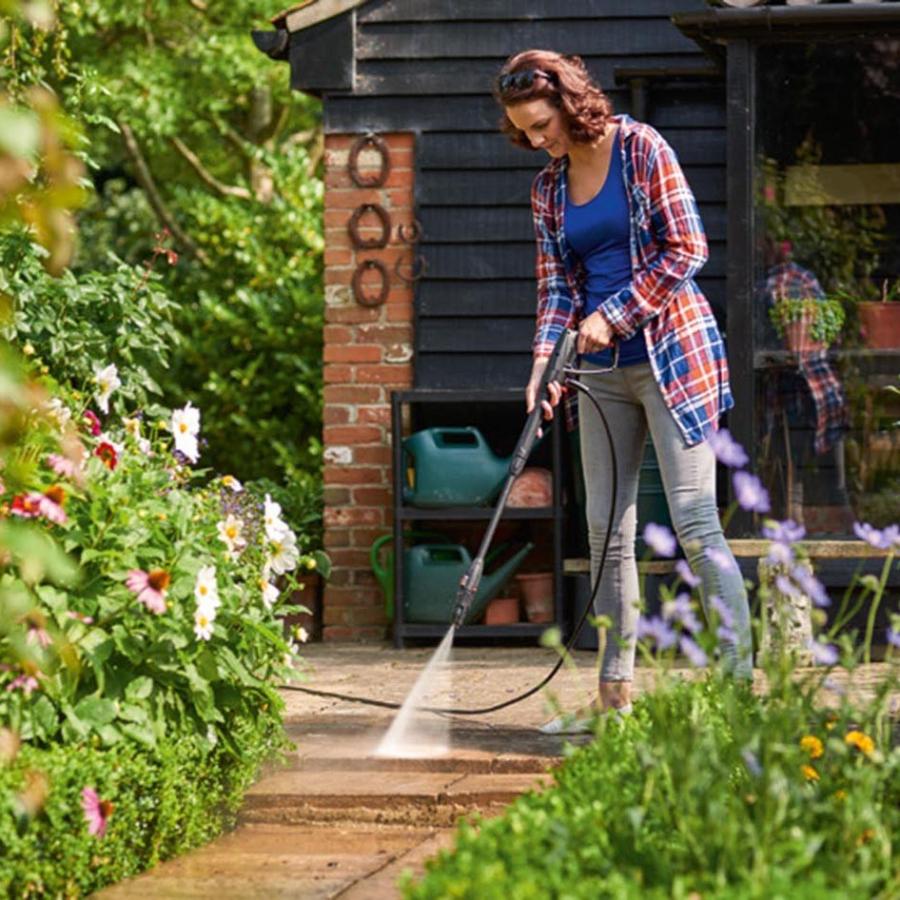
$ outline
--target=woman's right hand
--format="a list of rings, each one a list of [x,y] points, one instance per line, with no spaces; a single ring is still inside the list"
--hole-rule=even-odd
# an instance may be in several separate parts
[[[540,382],[549,360],[546,358],[535,360],[525,393],[526,405],[526,410],[529,415],[532,411],[538,399],[537,394]],[[562,396],[562,388],[558,381],[548,382],[547,389],[548,397],[540,398],[544,420],[551,420],[554,414],[553,408],[559,404]]]

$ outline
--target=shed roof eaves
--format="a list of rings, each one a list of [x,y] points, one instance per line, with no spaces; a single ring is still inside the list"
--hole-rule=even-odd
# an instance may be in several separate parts
[[[369,0],[301,0],[301,2],[279,13],[270,20],[276,27],[285,28],[290,32],[301,31],[328,19],[342,14],[363,5]]]

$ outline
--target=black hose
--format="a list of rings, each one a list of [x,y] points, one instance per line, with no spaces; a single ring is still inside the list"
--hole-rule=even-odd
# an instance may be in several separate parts
[[[563,664],[566,656],[572,649],[594,605],[607,555],[614,524],[615,504],[618,488],[617,462],[611,432],[606,418],[600,405],[587,387],[570,375],[564,384],[574,387],[585,395],[594,406],[601,419],[610,449],[612,490],[608,525],[597,573],[593,583],[590,598],[560,657],[545,677],[537,684],[515,697],[490,706],[472,709],[460,708],[416,707],[427,712],[465,716],[482,715],[495,712],[520,702],[535,694],[553,679]],[[349,695],[336,692],[324,691],[297,685],[281,685],[280,689],[297,691],[311,695],[391,709],[400,709],[403,703]]]

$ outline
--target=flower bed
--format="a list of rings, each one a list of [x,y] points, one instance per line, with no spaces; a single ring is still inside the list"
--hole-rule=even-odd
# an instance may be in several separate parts
[[[0,413],[0,434],[4,439],[0,506],[0,894],[77,896],[208,840],[228,824],[263,759],[283,748],[282,702],[274,686],[287,675],[299,647],[283,631],[282,616],[297,582],[292,572],[324,565],[324,556],[303,554],[277,503],[248,489],[232,476],[214,477],[193,468],[203,455],[199,410],[189,404],[173,413],[150,404],[124,415],[119,372],[114,365],[96,365],[89,398],[47,378],[41,387],[11,368],[1,373],[12,387],[11,401]]]
[[[833,711],[816,710],[812,681],[761,700],[729,682],[712,678],[699,683],[674,682],[636,701],[632,717],[598,724],[597,740],[573,753],[556,774],[554,787],[523,796],[498,819],[462,823],[454,849],[429,862],[426,875],[418,884],[407,880],[404,896],[418,900],[453,897],[504,898],[608,898],[893,897],[900,889],[900,748],[890,748],[890,723],[884,714],[884,694],[868,706],[856,708],[846,701]]]
[[[241,751],[237,756],[220,744],[213,748],[191,736],[171,735],[151,751],[133,743],[122,742],[110,748],[89,743],[69,744],[40,749],[24,745],[13,760],[10,733],[0,740],[0,788],[0,896],[80,896],[139,872],[161,861],[209,841],[232,823],[244,793],[255,777],[261,762],[282,750],[283,735],[279,713],[271,708],[251,719],[233,722],[233,739]]]

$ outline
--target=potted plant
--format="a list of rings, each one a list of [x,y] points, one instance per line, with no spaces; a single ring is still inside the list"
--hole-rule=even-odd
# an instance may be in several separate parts
[[[780,338],[784,340],[787,347],[792,352],[807,353],[824,351],[836,338],[843,328],[845,315],[842,303],[836,299],[820,299],[808,298],[783,298],[775,302],[769,312],[770,318]]]
[[[873,349],[891,349],[900,348],[900,278],[891,285],[887,279],[883,280],[879,300],[859,300],[857,305],[860,335],[864,344]]]

